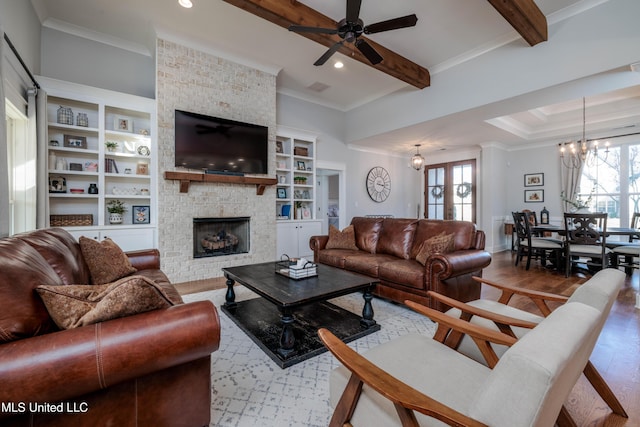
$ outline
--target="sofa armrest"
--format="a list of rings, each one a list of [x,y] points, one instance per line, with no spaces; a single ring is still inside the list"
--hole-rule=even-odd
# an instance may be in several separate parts
[[[313,251],[314,255],[314,263],[319,263],[319,256],[318,252],[326,247],[329,237],[328,235],[319,235],[310,237],[309,246],[312,251]]]
[[[158,371],[208,356],[218,348],[220,340],[220,322],[214,305],[208,301],[200,301],[104,322],[92,325],[29,338],[0,345],[0,402],[54,402],[63,401]]]
[[[144,249],[146,250],[141,250],[126,252],[126,256],[127,255],[134,268],[138,270],[160,270],[160,252],[156,249]]]
[[[429,277],[436,276],[441,280],[466,274],[476,272],[488,266],[491,261],[491,257],[490,253],[484,250],[470,249],[468,250],[462,250],[446,253],[436,254],[429,257],[426,262],[425,267]]]

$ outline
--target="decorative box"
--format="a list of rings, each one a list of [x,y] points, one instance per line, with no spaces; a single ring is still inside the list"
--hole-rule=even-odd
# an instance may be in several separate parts
[[[294,155],[303,156],[308,156],[308,148],[304,147],[294,147]]]

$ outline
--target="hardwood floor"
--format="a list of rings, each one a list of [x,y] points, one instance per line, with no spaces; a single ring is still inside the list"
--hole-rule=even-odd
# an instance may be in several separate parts
[[[621,402],[629,416],[628,420],[611,412],[583,375],[574,388],[566,405],[572,416],[579,426],[633,427],[640,426],[640,309],[635,308],[635,295],[639,290],[640,274],[637,270],[628,277],[613,307],[590,359]],[[507,251],[493,254],[492,264],[483,272],[485,278],[525,288],[557,293],[569,296],[582,283],[588,279],[589,275],[575,274],[571,277],[565,279],[564,274],[551,271],[540,266],[539,262],[533,260],[530,270],[526,271],[522,262],[518,267],[514,266],[514,254]],[[206,290],[225,288],[225,278],[180,283],[175,286],[182,295]],[[538,313],[534,305],[525,300],[514,298],[512,305]],[[482,298],[497,298],[497,292],[489,287],[483,286]]]

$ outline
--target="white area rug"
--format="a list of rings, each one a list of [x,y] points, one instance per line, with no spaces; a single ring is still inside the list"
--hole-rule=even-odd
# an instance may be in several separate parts
[[[333,412],[329,404],[329,373],[340,364],[328,351],[320,355],[285,369],[279,367],[219,309],[224,302],[225,289],[182,296],[185,302],[211,300],[217,308],[221,323],[221,341],[219,350],[213,353],[211,370],[212,390],[211,426],[236,427],[271,427],[300,426],[326,427]],[[405,307],[373,298],[374,318],[381,326],[381,330],[350,343],[350,347],[360,353],[399,336],[414,332],[432,336],[435,330],[435,323]],[[364,301],[360,292],[335,299],[330,302],[360,315]],[[235,286],[236,301],[258,297],[254,293],[242,286]]]

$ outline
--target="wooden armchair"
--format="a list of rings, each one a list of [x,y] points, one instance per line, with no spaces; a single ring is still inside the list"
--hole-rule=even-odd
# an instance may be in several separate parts
[[[483,299],[464,303],[430,291],[430,297],[452,307],[446,314],[505,334],[519,339],[552,313],[552,306],[573,302],[580,302],[593,307],[601,313],[597,332],[600,333],[617,295],[624,282],[624,273],[614,269],[606,269],[598,272],[573,293],[571,297],[513,287],[482,278],[474,277],[474,280],[501,290],[501,295],[497,301]],[[614,413],[624,417],[628,416],[622,405],[591,361],[587,361],[583,371],[586,378]],[[484,354],[479,351],[471,340],[460,333],[453,333],[448,336],[446,343],[449,346],[479,362],[485,363]],[[530,299],[540,311],[541,316],[509,306],[509,302],[516,295]],[[506,347],[494,346],[494,350],[498,356],[506,351]]]
[[[360,356],[326,329],[319,330],[319,336],[325,345],[343,365],[331,372],[330,383],[331,404],[336,408],[329,426],[406,426],[433,425],[433,419],[455,426],[553,426],[561,411],[562,404],[569,394],[588,358],[597,338],[593,331],[599,319],[598,310],[581,303],[568,303],[556,310],[529,333],[519,340],[498,331],[488,329],[444,314],[407,300],[406,305],[439,323],[434,339],[415,334],[410,334],[379,345]],[[453,331],[458,331],[470,337],[478,346],[488,366],[477,362],[448,347],[444,342]],[[493,343],[510,347],[499,360],[493,348]]]

